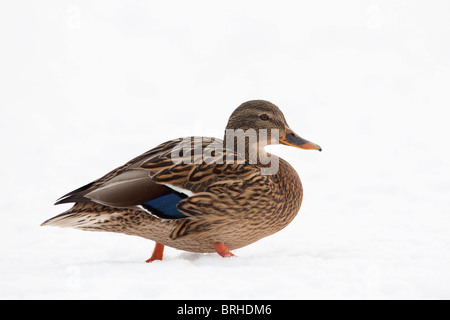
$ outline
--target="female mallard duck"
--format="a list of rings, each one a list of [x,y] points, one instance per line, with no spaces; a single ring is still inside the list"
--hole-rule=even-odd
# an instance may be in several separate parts
[[[60,198],[55,204],[75,203],[71,209],[46,221],[42,225],[79,228],[84,230],[118,232],[154,240],[156,244],[152,256],[147,261],[162,260],[164,245],[187,251],[204,253],[217,251],[222,257],[234,255],[229,251],[246,246],[287,226],[299,211],[302,199],[302,185],[297,173],[286,161],[273,155],[262,153],[265,145],[279,143],[306,149],[322,150],[319,146],[301,138],[289,128],[283,114],[278,107],[267,101],[255,100],[245,102],[234,111],[229,119],[224,140],[201,137],[180,138],[166,142],[132,160],[102,177]]]

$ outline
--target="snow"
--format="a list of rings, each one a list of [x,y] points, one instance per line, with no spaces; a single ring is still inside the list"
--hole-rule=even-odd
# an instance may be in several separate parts
[[[450,5],[442,1],[320,1],[304,3],[257,1],[219,3],[208,1],[145,2],[141,1],[105,1],[5,2],[0,5],[1,67],[0,123],[2,151],[0,167],[2,203],[0,230],[0,299],[228,299],[450,299],[450,192],[449,145],[450,25],[447,15]],[[58,197],[91,181],[166,140],[189,135],[222,136],[229,115],[242,101],[264,98],[280,106],[293,130],[324,148],[322,153],[279,146],[270,148],[297,168],[304,186],[304,201],[298,217],[283,231],[235,252],[237,258],[224,259],[214,254],[194,254],[166,248],[164,261],[146,264],[154,243],[137,237],[39,226],[43,221],[64,211],[69,205],[52,206]]]

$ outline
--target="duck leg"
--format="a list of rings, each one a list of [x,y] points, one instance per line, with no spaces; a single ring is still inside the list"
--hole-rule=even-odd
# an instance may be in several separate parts
[[[163,260],[163,257],[164,245],[157,242],[156,242],[152,255],[148,260],[146,260],[147,263],[151,262],[155,260]]]
[[[223,257],[230,257],[235,256],[234,254],[230,252],[224,243],[215,243],[214,246],[215,249],[218,254]]]

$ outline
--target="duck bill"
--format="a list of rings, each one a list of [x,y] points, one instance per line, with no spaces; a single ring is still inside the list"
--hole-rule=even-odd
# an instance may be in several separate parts
[[[322,151],[321,147],[318,145],[302,138],[289,128],[288,128],[285,133],[279,140],[280,144],[291,146],[303,149],[311,150],[315,150]]]

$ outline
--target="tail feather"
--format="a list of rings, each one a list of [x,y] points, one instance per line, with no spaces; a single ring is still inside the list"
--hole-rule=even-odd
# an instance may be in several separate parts
[[[99,230],[101,225],[108,220],[113,216],[115,212],[112,212],[110,208],[100,205],[92,203],[76,203],[72,208],[54,217],[47,220],[40,225],[43,226],[49,226],[66,227],[77,228],[87,230]]]

